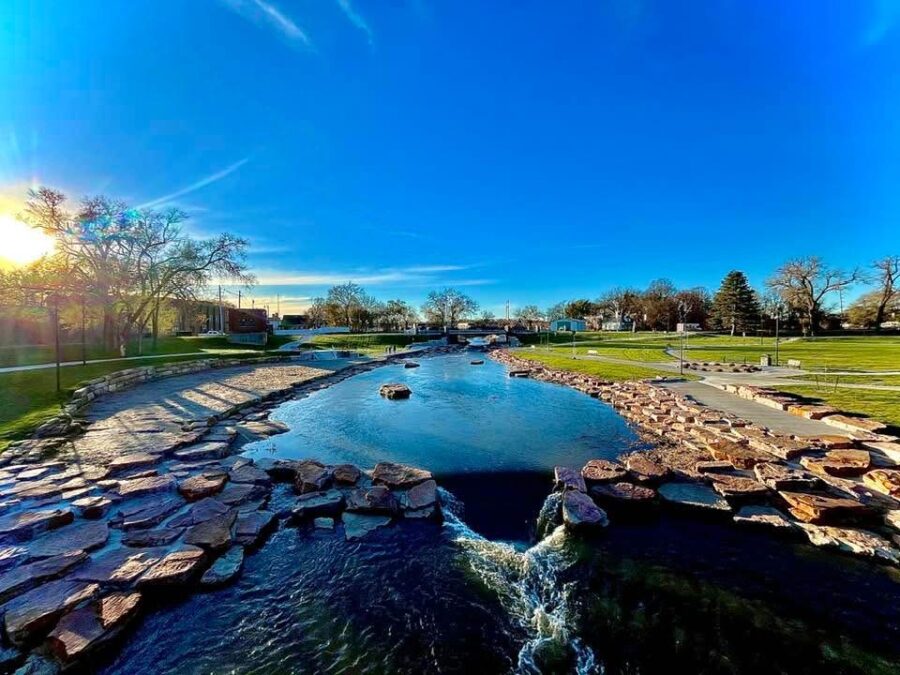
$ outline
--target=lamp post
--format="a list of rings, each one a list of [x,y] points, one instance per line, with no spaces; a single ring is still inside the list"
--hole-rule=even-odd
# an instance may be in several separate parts
[[[779,325],[780,319],[781,307],[779,304],[775,309],[775,365],[778,366],[779,364]]]

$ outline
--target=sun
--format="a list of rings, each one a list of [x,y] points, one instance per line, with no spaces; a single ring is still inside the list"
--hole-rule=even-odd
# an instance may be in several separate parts
[[[4,261],[14,266],[26,265],[52,252],[54,245],[53,239],[42,232],[18,220],[13,215],[0,213],[0,261]]]

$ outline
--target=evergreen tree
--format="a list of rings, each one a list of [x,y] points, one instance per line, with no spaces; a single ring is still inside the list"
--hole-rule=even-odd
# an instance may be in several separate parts
[[[758,320],[760,315],[759,304],[755,293],[750,286],[746,277],[742,271],[733,270],[726,275],[714,297],[711,314],[714,323],[717,327],[729,329],[732,336],[739,330],[743,331],[755,324]]]

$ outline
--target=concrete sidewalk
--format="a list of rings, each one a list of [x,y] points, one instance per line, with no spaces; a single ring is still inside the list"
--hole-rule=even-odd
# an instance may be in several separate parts
[[[251,353],[257,353],[257,350],[236,349],[211,352],[193,352],[110,358],[104,359],[87,359],[86,364],[95,364],[119,362],[126,362],[147,359],[162,359],[192,356],[198,358],[205,358],[218,356],[222,354],[237,355]],[[56,368],[56,362],[47,363],[4,367],[0,368],[0,374]],[[84,365],[82,360],[68,361],[59,363],[61,367],[67,367]]]

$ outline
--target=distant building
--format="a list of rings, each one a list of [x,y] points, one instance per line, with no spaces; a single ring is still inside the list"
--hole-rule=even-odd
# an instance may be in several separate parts
[[[701,325],[698,323],[678,323],[676,327],[676,333],[696,332],[701,331]]]
[[[281,327],[283,328],[300,329],[307,328],[309,323],[309,316],[300,314],[296,315],[286,314],[281,318]]]
[[[227,308],[227,331],[230,333],[263,333],[267,332],[268,326],[267,313],[265,309],[245,309]]]
[[[552,321],[550,325],[550,330],[554,332],[566,331],[575,332],[584,332],[586,329],[586,321],[579,319],[574,319],[566,318]]]
[[[633,320],[626,318],[624,319],[611,319],[605,320],[602,324],[602,331],[631,331],[633,327]]]

